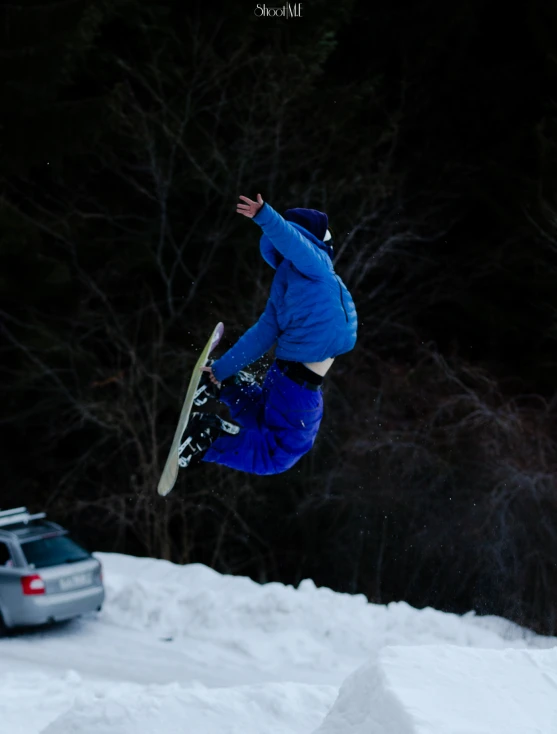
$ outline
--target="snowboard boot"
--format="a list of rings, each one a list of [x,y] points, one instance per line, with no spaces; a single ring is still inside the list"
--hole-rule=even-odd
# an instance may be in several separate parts
[[[235,435],[240,432],[240,427],[224,420],[215,414],[199,413],[193,413],[186,428],[186,436],[179,449],[179,466],[183,468],[200,463],[204,455],[216,438],[225,434]]]
[[[256,378],[253,374],[246,371],[239,371],[239,372],[226,379],[222,383],[222,387],[233,386],[239,386],[241,387],[248,386],[256,382]]]
[[[199,407],[203,406],[210,400],[218,400],[221,388],[210,380],[209,373],[203,371],[200,382],[194,397],[193,404],[194,406]],[[215,360],[213,359],[208,359],[205,366],[212,366]]]
[[[254,375],[246,371],[239,371],[239,372],[223,381],[220,387],[212,382],[207,372],[203,372],[193,403],[197,407],[202,407],[210,400],[219,400],[220,390],[224,387],[235,385],[241,387],[253,384],[256,380]],[[214,363],[215,359],[209,359],[205,366],[210,366]]]

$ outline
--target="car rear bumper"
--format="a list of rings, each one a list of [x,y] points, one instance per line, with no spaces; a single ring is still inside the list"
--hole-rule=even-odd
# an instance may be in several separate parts
[[[94,586],[89,588],[68,592],[24,597],[18,609],[14,610],[11,616],[11,626],[23,626],[38,625],[50,622],[67,620],[85,613],[93,611],[101,607],[105,596],[104,588],[100,586]]]

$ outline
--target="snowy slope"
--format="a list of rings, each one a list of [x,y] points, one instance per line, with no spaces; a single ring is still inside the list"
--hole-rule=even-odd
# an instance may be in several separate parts
[[[534,699],[521,703],[512,686],[535,669],[534,658],[548,660],[542,676],[531,683],[541,691],[552,690],[556,651],[539,651],[557,644],[555,639],[541,638],[499,618],[458,617],[429,609],[416,610],[403,603],[380,606],[367,603],[364,597],[339,594],[306,581],[297,589],[277,584],[259,585],[246,578],[222,576],[199,564],[181,567],[162,561],[99,553],[105,569],[107,600],[103,613],[50,629],[17,635],[0,641],[0,734],[148,734],[152,732],[274,734],[308,733],[337,734],[481,734],[493,730],[477,728],[475,721],[465,728],[449,729],[446,719],[435,718],[436,706],[426,703],[447,697],[449,688],[456,701],[475,700],[481,690],[500,709],[502,705],[495,695],[498,684],[485,687],[478,672],[497,681],[514,696],[520,709],[535,704]],[[391,700],[406,728],[380,729],[370,716],[372,699],[380,708]],[[512,648],[529,648],[533,655],[512,652]],[[536,729],[509,729],[509,734],[530,732]],[[508,680],[504,672],[512,668],[514,672]],[[339,685],[349,676],[338,697]],[[538,728],[549,734],[557,729]]]
[[[383,649],[377,658],[354,673],[342,686],[337,701],[316,734],[554,734],[557,730],[557,647],[550,650],[490,650],[446,646],[390,647]]]

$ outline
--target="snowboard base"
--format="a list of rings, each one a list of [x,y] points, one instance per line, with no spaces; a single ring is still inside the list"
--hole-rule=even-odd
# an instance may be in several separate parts
[[[202,376],[202,370],[214,348],[219,344],[224,332],[224,324],[220,321],[215,328],[210,338],[203,349],[197,361],[192,373],[169,454],[158,485],[158,495],[167,496],[174,486],[178,475],[179,465],[179,451],[182,437],[189,421],[194,399]]]

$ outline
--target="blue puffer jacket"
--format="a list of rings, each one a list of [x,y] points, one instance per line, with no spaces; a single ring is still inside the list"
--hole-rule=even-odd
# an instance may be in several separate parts
[[[263,230],[260,245],[261,255],[276,271],[267,305],[258,322],[245,333],[232,348],[213,364],[213,373],[220,382],[260,358],[276,343],[276,358],[301,362],[318,362],[350,351],[356,343],[357,317],[353,300],[339,276],[335,274],[332,261],[332,247],[295,222],[288,222],[266,203],[253,219]]]

